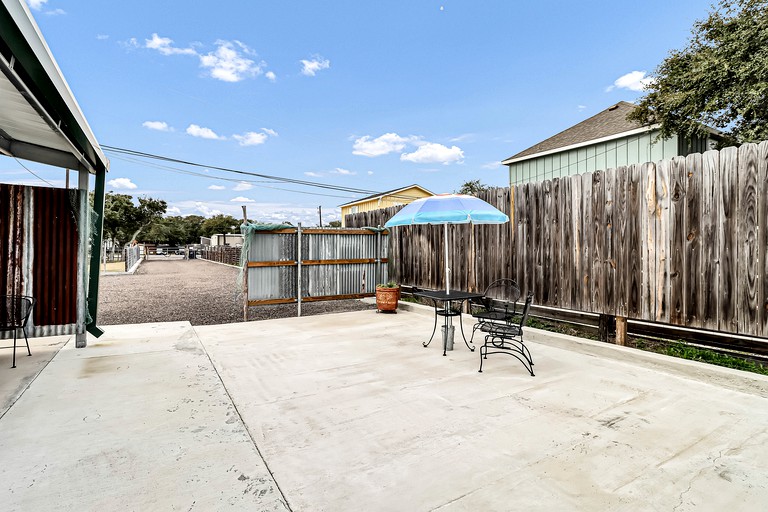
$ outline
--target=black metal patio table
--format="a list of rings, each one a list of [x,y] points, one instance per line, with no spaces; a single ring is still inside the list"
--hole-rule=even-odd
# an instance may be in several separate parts
[[[433,304],[435,312],[435,321],[432,334],[429,340],[423,344],[424,348],[428,346],[434,337],[436,330],[438,317],[444,317],[445,333],[443,344],[444,351],[443,354],[445,357],[447,348],[447,339],[451,318],[455,316],[459,317],[459,324],[463,340],[470,351],[474,351],[475,347],[470,345],[464,334],[461,319],[461,309],[464,302],[468,300],[484,297],[482,293],[467,292],[458,290],[451,290],[449,293],[444,290],[423,290],[414,292],[415,296],[426,298],[431,300]]]

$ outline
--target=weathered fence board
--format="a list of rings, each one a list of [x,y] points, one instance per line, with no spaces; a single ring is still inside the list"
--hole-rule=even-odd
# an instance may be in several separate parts
[[[629,167],[628,186],[628,198],[627,207],[628,223],[627,236],[628,242],[627,312],[627,316],[631,318],[643,318],[641,307],[641,290],[643,278],[642,224],[641,223],[645,209],[642,201],[641,178],[641,169],[639,165],[634,164]]]
[[[688,156],[685,161],[684,168],[685,187],[686,191],[685,204],[686,239],[685,244],[684,260],[686,263],[683,269],[684,273],[683,286],[685,293],[684,300],[685,310],[684,325],[698,328],[703,327],[702,320],[702,305],[700,301],[701,295],[700,290],[702,286],[701,233],[701,216],[702,206],[701,202],[702,182],[702,155],[697,153]]]
[[[481,292],[492,280],[503,277],[515,278],[524,292],[533,291],[536,304],[696,328],[768,337],[768,142],[663,161],[631,166],[482,192],[479,196],[511,216],[511,224],[496,226],[453,226],[449,256],[453,272],[451,285]],[[390,237],[391,276],[406,285],[434,288],[444,287],[442,229],[436,225],[397,228]],[[347,216],[347,226],[383,225],[399,208],[392,208],[379,212]]]
[[[673,191],[676,176],[674,172],[675,166],[666,161],[662,161],[657,164],[656,169],[655,191],[656,201],[654,212],[656,226],[655,235],[655,281],[653,302],[655,309],[654,319],[658,322],[668,322],[670,313],[669,307],[671,282],[670,261],[670,254],[671,250],[669,242],[670,232],[672,228],[670,216],[672,207],[671,203],[675,198]]]
[[[702,239],[701,304],[702,318],[701,327],[717,331],[719,324],[719,295],[720,291],[719,280],[719,235],[718,237],[720,218],[719,202],[720,192],[720,165],[719,161],[720,153],[716,151],[709,151],[703,154],[702,167],[702,197],[701,201],[702,229]]]
[[[758,269],[760,276],[758,287],[758,319],[757,334],[768,338],[768,144],[763,143],[759,145],[758,162],[758,178],[757,182],[758,188]]]
[[[654,163],[646,163],[641,165],[642,206],[641,204],[642,262],[641,300],[640,311],[643,318],[655,318],[654,288],[653,281],[656,274],[655,264],[656,260],[656,246],[655,231],[656,225],[655,208],[656,204],[655,167]]]
[[[682,325],[684,313],[684,299],[683,295],[685,267],[684,235],[685,193],[685,184],[676,161],[664,161],[663,165],[659,165],[659,170],[663,169],[669,172],[669,190],[670,194],[668,215],[669,233],[664,234],[669,247],[668,283],[668,313],[667,320],[676,325]]]
[[[612,266],[614,270],[616,287],[614,295],[614,309],[617,316],[625,317],[629,316],[627,303],[628,295],[628,279],[629,259],[628,202],[628,168],[623,166],[616,169],[614,193],[615,200],[614,213],[614,240],[615,252]]]
[[[614,216],[615,173],[611,172],[606,172],[604,176],[604,195],[605,199],[603,217],[602,221],[604,230],[603,237],[604,237],[603,282],[600,284],[604,291],[604,313],[611,314],[615,301],[616,279],[615,265],[616,257],[615,253]]]
[[[757,230],[757,211],[758,147],[754,144],[744,144],[739,148],[738,169],[739,180],[738,189],[739,204],[738,213],[738,226],[739,234],[738,241],[737,272],[736,276],[738,293],[736,301],[738,332],[742,333],[749,332],[758,321],[757,312],[758,305],[757,286],[758,277]]]
[[[558,307],[561,305],[561,288],[562,284],[560,279],[561,273],[561,242],[562,236],[561,219],[561,211],[560,180],[556,177],[552,182],[551,196],[552,200],[551,208],[552,224],[550,231],[551,243],[551,264],[549,292],[551,305]]]
[[[605,194],[604,173],[600,171],[592,173],[592,187],[591,215],[591,239],[588,243],[592,246],[591,259],[590,296],[591,310],[598,313],[606,312],[606,305],[604,301],[604,294],[605,288],[603,262],[605,258],[604,222]]]
[[[720,253],[719,262],[719,303],[719,330],[738,332],[738,327],[736,321],[736,266],[738,262],[736,256],[738,233],[737,215],[738,211],[738,186],[739,180],[737,162],[737,148],[727,148],[721,151],[720,158],[721,180],[720,184],[721,192],[719,207],[721,214],[718,237]]]

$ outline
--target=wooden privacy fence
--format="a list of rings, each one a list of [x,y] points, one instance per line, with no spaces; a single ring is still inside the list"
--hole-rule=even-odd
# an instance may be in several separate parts
[[[375,295],[375,284],[387,281],[387,243],[388,233],[367,229],[304,229],[300,227],[266,231],[249,231],[244,247],[247,255],[247,302],[249,306],[259,305],[368,297]]]
[[[480,291],[495,278],[510,277],[535,294],[535,304],[673,325],[768,337],[768,141],[650,163],[561,178],[504,189],[487,190],[479,196],[510,215],[511,223],[499,226],[451,226],[451,287]],[[443,253],[439,227],[415,226],[395,229],[390,241],[393,277],[404,284],[435,288],[444,287],[441,269]],[[382,224],[398,210],[391,208],[364,219],[368,224]],[[346,225],[357,225],[357,215],[346,216]]]

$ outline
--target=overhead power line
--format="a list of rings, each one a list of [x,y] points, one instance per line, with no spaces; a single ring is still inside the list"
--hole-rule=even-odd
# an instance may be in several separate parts
[[[312,187],[367,196],[381,194],[377,191],[329,184],[311,181],[246,171],[225,167],[205,164],[134,150],[107,145],[101,145],[102,149],[110,153],[143,159],[154,160],[207,169],[264,179],[268,182],[288,183],[303,186]],[[235,180],[228,178],[197,173],[190,171],[172,168],[165,168],[164,170],[194,175],[210,179],[233,181],[250,181],[256,183],[261,183],[252,180],[242,179]],[[391,196],[403,199],[416,199],[416,197],[403,194],[394,194]],[[299,191],[259,185],[264,187],[299,193],[308,193]],[[153,165],[158,168],[164,168],[154,163]],[[344,196],[331,196],[335,198]],[[317,193],[313,195],[325,195]]]

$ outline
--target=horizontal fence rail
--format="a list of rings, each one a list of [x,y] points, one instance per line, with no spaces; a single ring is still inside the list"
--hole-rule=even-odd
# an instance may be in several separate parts
[[[768,338],[768,141],[651,163],[634,165],[507,188],[484,191],[478,196],[510,215],[510,223],[497,226],[450,226],[449,265],[452,269],[451,288],[481,291],[496,278],[509,277],[517,280],[524,292],[533,291],[535,304],[644,321]],[[442,235],[439,226],[411,226],[395,228],[390,239],[392,276],[405,285],[433,288],[444,288]],[[346,216],[347,226],[383,224],[402,207]]]
[[[247,274],[247,300],[249,306],[367,297],[375,295],[376,283],[387,281],[387,260],[388,234],[367,229],[329,229],[315,228],[303,229],[299,227],[268,231],[253,231],[247,235],[247,260],[244,264]]]

